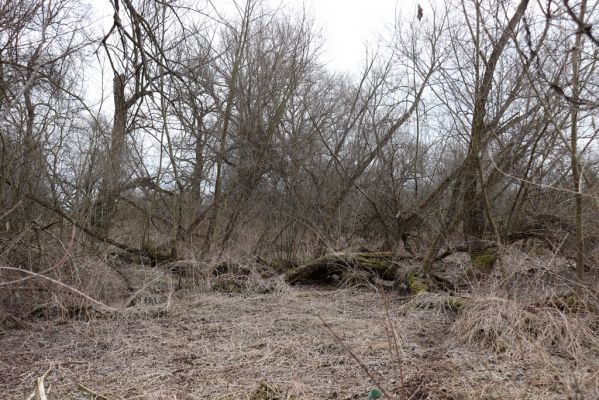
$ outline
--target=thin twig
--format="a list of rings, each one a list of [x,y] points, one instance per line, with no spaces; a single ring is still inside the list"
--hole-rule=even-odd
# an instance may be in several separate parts
[[[389,309],[388,299],[381,285],[379,288],[379,295],[384,306],[386,320],[386,324],[385,326],[391,354],[395,359],[395,363],[399,373],[401,396],[404,400],[408,398],[405,387],[403,368],[403,360],[400,352],[401,348],[397,333],[391,319]]]
[[[506,177],[514,179],[521,182],[525,183],[545,189],[555,190],[555,191],[568,193],[575,194],[592,199],[599,200],[599,196],[594,195],[565,188],[557,187],[528,180],[521,177],[516,176],[504,171],[500,168],[497,165],[492,157],[490,157],[491,165],[492,163],[493,168]]]
[[[87,387],[80,383],[79,382],[78,387],[79,389],[89,394],[90,394],[96,398],[98,398],[104,400],[110,400],[109,398]]]
[[[26,270],[19,268],[0,266],[0,270],[6,270],[24,273],[49,281],[59,286],[63,287],[72,292],[79,295],[84,298],[106,310],[111,311],[116,311],[116,309],[105,304],[95,299],[75,288],[71,286],[57,280],[41,274],[31,271]]]
[[[390,399],[395,399],[389,395],[366,365],[355,354],[343,341],[324,320],[319,314],[318,317],[321,322],[336,342],[343,347],[346,352],[353,358],[372,381],[375,385],[382,393],[386,397]]]
[[[130,307],[138,296],[141,293],[151,285],[162,278],[162,277],[163,276],[159,275],[157,277],[153,279],[148,282],[133,294],[125,303],[125,307]]]
[[[71,239],[68,247],[64,249],[64,244],[63,247],[65,252],[62,258],[49,268],[39,273],[39,274],[44,275],[51,271],[62,267],[65,263],[70,257],[69,251],[73,248],[75,242],[75,238],[76,230],[74,225],[73,228]],[[18,283],[34,278],[34,276],[27,276],[22,278],[6,282],[0,282],[0,287],[17,284]]]
[[[9,210],[5,212],[5,213],[0,216],[0,221],[4,219],[5,217],[9,215],[17,209],[22,203],[22,201],[19,201],[16,205]]]
[[[48,15],[46,15],[46,9],[42,6],[42,25],[40,31],[41,36],[40,41],[29,62],[32,72],[24,86],[19,91],[9,104],[0,114],[0,122],[4,121],[12,110],[15,105],[19,102],[21,97],[33,86],[40,72],[41,64],[39,61],[41,54],[46,43],[46,36],[48,27],[51,22],[52,17],[51,2],[48,6]]]

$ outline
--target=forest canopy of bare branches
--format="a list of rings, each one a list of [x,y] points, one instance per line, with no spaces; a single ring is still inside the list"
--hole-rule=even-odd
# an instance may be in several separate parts
[[[3,255],[15,267],[32,267],[44,253],[31,238],[46,242],[66,240],[64,227],[74,227],[78,242],[93,246],[106,244],[144,257],[156,247],[167,247],[170,259],[248,254],[296,260],[358,245],[385,250],[400,250],[424,257],[429,269],[442,248],[464,245],[473,257],[498,245],[535,238],[574,251],[580,280],[584,279],[584,265],[594,261],[597,179],[596,113],[598,105],[596,63],[598,47],[593,28],[597,5],[554,1],[536,3],[472,2],[448,1],[427,7],[425,14],[397,20],[396,28],[366,55],[359,74],[345,75],[329,71],[319,62],[320,37],[309,14],[300,10],[270,9],[257,0],[239,4],[224,17],[214,5],[179,2],[115,1],[113,26],[105,34],[89,31],[88,7],[76,1],[3,1],[0,64],[2,164]],[[101,110],[89,101],[91,85],[80,77],[112,81],[110,100]],[[102,61],[103,78],[83,73],[88,66]],[[12,238],[20,237],[33,246],[10,246]]]

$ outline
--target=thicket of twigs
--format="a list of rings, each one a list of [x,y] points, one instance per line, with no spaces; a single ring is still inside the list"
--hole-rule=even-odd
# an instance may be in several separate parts
[[[358,74],[337,74],[321,63],[319,26],[305,9],[274,8],[259,0],[240,1],[223,8],[214,2],[128,0],[114,1],[111,26],[101,33],[86,6],[75,0],[8,0],[0,5],[0,329],[25,328],[36,321],[111,318],[150,306],[154,317],[169,309],[180,289],[240,295],[295,293],[294,285],[309,284],[353,290],[358,287],[410,297],[401,312],[439,312],[462,348],[479,348],[509,359],[542,357],[550,365],[572,371],[561,385],[594,398],[598,376],[582,369],[591,366],[597,344],[599,213],[597,138],[598,82],[597,4],[586,0],[534,2],[523,0],[509,2],[454,0],[425,5],[404,13],[365,57]],[[110,81],[100,94],[88,83]]]

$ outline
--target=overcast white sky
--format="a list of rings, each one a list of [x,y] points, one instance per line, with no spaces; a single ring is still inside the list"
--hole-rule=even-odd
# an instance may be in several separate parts
[[[321,30],[323,43],[321,54],[323,63],[332,71],[347,73],[359,73],[365,60],[366,42],[375,43],[378,37],[389,34],[394,22],[396,12],[407,18],[414,18],[419,0],[264,0],[274,8],[293,9],[302,9],[304,6],[315,20],[316,28]],[[111,76],[101,77],[101,67],[92,67],[87,71],[88,79],[86,79],[87,97],[95,104],[99,104],[103,98],[103,107],[111,108]],[[88,4],[92,4],[93,14],[92,18],[106,33],[112,25],[112,8],[110,0],[87,0]],[[222,7],[218,12],[226,13],[227,8],[232,11],[233,0],[211,0],[216,7]],[[426,0],[422,4],[427,4]]]
[[[378,35],[383,35],[389,30],[393,23],[396,10],[405,16],[411,17],[416,11],[417,0],[265,0],[274,7],[293,8],[301,8],[305,6],[314,17],[317,27],[321,27],[325,45],[323,51],[323,61],[333,70],[343,72],[353,72],[359,69],[365,53],[365,45],[367,41],[374,42]],[[106,15],[106,24],[109,28],[112,19],[110,0],[90,0],[98,17]],[[213,0],[213,4],[218,8],[221,4],[224,9],[230,6],[232,0]]]
[[[325,44],[323,59],[331,69],[341,71],[356,71],[365,57],[365,42],[375,42],[378,36],[387,33],[393,24],[396,7],[402,14],[407,15],[409,8],[415,8],[415,0],[306,0],[305,4],[315,17],[317,25],[322,27]],[[282,4],[293,3],[302,4],[302,0],[283,0]]]

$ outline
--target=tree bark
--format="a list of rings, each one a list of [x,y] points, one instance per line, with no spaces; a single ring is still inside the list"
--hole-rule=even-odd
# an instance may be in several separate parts
[[[464,182],[464,194],[463,233],[469,249],[469,253],[474,262],[485,249],[485,245],[483,241],[486,226],[485,219],[485,200],[482,188],[484,182],[480,182],[480,157],[484,150],[482,144],[486,131],[485,119],[488,99],[493,83],[493,78],[496,66],[507,43],[524,14],[530,0],[521,0],[515,12],[501,36],[494,46],[488,61],[481,81],[477,83],[476,87],[469,145],[468,152],[465,163]],[[481,17],[477,14],[477,19]]]
[[[573,186],[575,193],[575,218],[576,240],[576,276],[578,281],[582,282],[584,278],[584,263],[585,259],[584,252],[584,228],[582,219],[583,207],[583,197],[581,191],[581,174],[578,153],[578,112],[580,93],[580,84],[579,79],[580,69],[579,65],[583,31],[579,29],[576,33],[575,42],[572,52],[572,74],[571,85],[572,89],[571,110],[571,135],[570,139],[571,163]],[[579,16],[579,20],[583,22],[586,11],[586,0],[582,0],[580,4]]]
[[[128,106],[125,100],[125,78],[124,74],[116,74],[113,80],[114,120],[111,135],[111,142],[108,154],[109,159],[106,164],[98,195],[97,201],[95,202],[92,217],[92,225],[101,236],[107,236],[113,219],[116,213],[117,202],[121,189],[121,181],[123,177],[123,165],[126,143],[126,137],[127,131],[126,127]]]

